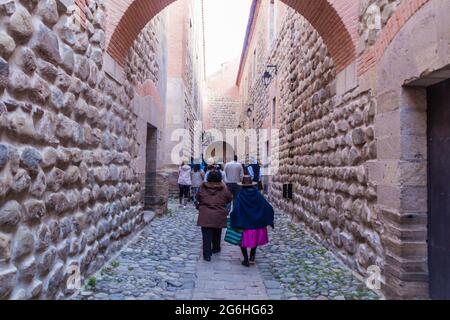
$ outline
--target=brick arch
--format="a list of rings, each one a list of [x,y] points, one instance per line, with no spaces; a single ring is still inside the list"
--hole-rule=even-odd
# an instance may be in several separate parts
[[[336,66],[339,72],[356,59],[356,48],[358,15],[359,1],[337,0],[281,0],[286,4],[296,10],[308,20],[320,34],[327,46]],[[149,21],[162,10],[176,0],[108,0],[107,39],[107,51],[119,64],[123,65],[128,51],[136,37]]]

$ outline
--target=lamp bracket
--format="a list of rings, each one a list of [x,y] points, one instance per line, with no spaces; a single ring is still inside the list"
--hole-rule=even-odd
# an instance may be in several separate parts
[[[277,65],[267,65],[267,68],[274,69],[274,73],[276,76],[278,72],[278,68]]]

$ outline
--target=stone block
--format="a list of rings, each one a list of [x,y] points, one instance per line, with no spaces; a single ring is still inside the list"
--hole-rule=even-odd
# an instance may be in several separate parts
[[[403,108],[400,110],[401,126],[401,135],[408,135],[427,136],[427,113],[424,111],[417,111],[410,109]]]
[[[71,7],[72,9],[75,4],[75,1],[73,0],[56,0],[57,9],[60,14],[66,14]]]
[[[57,23],[59,18],[59,16],[57,4],[55,0],[41,0],[38,5],[37,12],[38,15],[41,16],[42,20],[46,25],[50,27]]]
[[[21,219],[23,213],[22,212],[23,208],[22,207],[17,201],[12,200],[7,202],[0,208],[0,227],[5,228],[10,228],[14,227],[18,225]]]
[[[46,210],[45,203],[42,201],[34,199],[28,199],[24,204],[25,209],[24,212],[24,220],[33,222],[34,221],[38,221],[46,214]]]
[[[385,207],[389,208],[391,210],[400,210],[400,203],[401,191],[400,187],[396,186],[386,185],[378,185],[377,190],[378,200],[378,204]]]
[[[33,51],[26,47],[22,47],[21,50],[17,59],[17,64],[22,67],[22,70],[27,74],[32,74],[37,68],[37,64],[36,57]]]
[[[5,15],[9,16],[13,14],[15,12],[16,8],[15,1],[13,0],[2,0],[0,3],[0,15]]]
[[[14,267],[10,267],[8,268],[2,268],[0,271],[0,299],[3,299],[7,298],[12,291],[15,285],[16,281],[17,269]]]
[[[386,112],[375,116],[375,130],[377,138],[382,138],[392,136],[397,136],[401,134],[401,128],[402,126],[400,112],[399,110],[393,110],[395,111]]]
[[[427,173],[428,167],[425,161],[420,162],[404,161],[400,161],[399,164],[400,183],[404,186],[418,186],[425,187],[427,186],[428,172]]]
[[[428,208],[428,191],[426,186],[421,187],[403,187],[401,190],[401,195],[400,199],[401,203],[401,209],[408,212],[427,212]]]
[[[424,135],[401,135],[401,160],[418,161],[426,161],[428,158],[427,137]]]
[[[18,267],[19,273],[18,279],[21,281],[27,282],[31,282],[33,279],[36,273],[36,262],[35,257],[31,256],[26,259],[20,263]]]
[[[1,144],[0,145],[0,169],[2,169],[6,164],[8,160],[8,154],[9,154],[7,145]]]
[[[390,91],[382,92],[377,95],[377,114],[382,114],[388,112],[394,111],[399,109],[401,104],[401,96],[400,91],[396,91],[392,90]]]
[[[30,229],[24,226],[20,226],[17,232],[12,245],[12,257],[14,260],[18,260],[32,253],[34,249],[35,241],[34,237]]]
[[[4,263],[9,261],[11,256],[11,236],[7,234],[1,233],[0,234],[0,263]]]
[[[14,51],[16,47],[16,44],[13,38],[9,36],[6,32],[2,31],[0,31],[0,54],[4,59],[8,59]]]
[[[28,11],[22,8],[18,8],[11,17],[10,19],[8,28],[11,35],[15,38],[17,42],[25,42],[32,36],[34,29],[32,22],[32,18]]]
[[[6,61],[1,58],[0,59],[0,90],[1,90],[5,89],[8,85],[9,77],[9,65]]]
[[[61,214],[65,212],[69,207],[69,203],[65,194],[61,193],[53,193],[49,195],[48,194],[46,201],[46,206],[48,210],[57,214]]]
[[[64,277],[64,266],[62,263],[58,263],[58,264],[54,266],[51,272],[50,272],[46,282],[44,284],[43,289],[46,295],[51,298],[55,298],[56,294],[58,290],[62,285],[62,280]]]
[[[393,135],[390,136],[378,138],[376,143],[377,157],[380,160],[396,160],[401,159],[402,145],[401,137]]]
[[[32,47],[41,57],[50,62],[55,64],[59,64],[61,60],[59,49],[59,42],[58,38],[54,32],[45,26],[46,25],[41,24],[35,34],[32,41]]]
[[[34,174],[37,173],[40,167],[40,163],[42,162],[42,157],[39,151],[34,148],[28,147],[23,150],[23,151],[21,155],[21,164],[30,172]]]

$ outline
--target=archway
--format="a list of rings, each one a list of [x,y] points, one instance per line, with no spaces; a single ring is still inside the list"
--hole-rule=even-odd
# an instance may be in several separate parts
[[[359,2],[343,0],[281,0],[286,4],[296,10],[309,21],[322,37],[335,63],[338,72],[342,70],[356,59],[356,46]],[[108,14],[106,40],[108,52],[118,64],[123,65],[129,48],[140,32],[148,22],[161,11],[176,0],[126,0],[122,1],[110,0],[107,6]]]
[[[234,148],[229,144],[223,141],[216,141],[208,146],[205,150],[204,155],[204,159],[207,160],[211,158],[214,158],[216,162],[221,162],[225,163],[233,160],[233,158],[235,154]]]

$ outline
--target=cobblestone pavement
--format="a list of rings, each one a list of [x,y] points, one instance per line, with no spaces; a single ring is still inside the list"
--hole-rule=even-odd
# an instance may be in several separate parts
[[[243,267],[240,260],[242,256],[239,247],[230,245],[223,243],[221,253],[212,257],[212,263],[200,260],[197,267],[197,279],[193,297],[194,300],[206,300],[210,299],[219,300],[268,300],[267,292],[260,273],[258,267],[247,268]]]
[[[120,300],[127,299],[131,300],[180,299],[191,299],[196,278],[197,265],[201,251],[201,234],[196,225],[197,211],[192,207],[185,210],[178,208],[177,203],[171,202],[169,206],[169,214],[154,219],[133,242],[128,245],[121,253],[99,272],[94,276],[96,281],[95,287],[87,285],[75,298],[85,300],[97,299],[101,300],[105,299]]]
[[[368,289],[363,282],[359,279],[330,252],[310,237],[300,225],[292,223],[289,216],[277,211],[275,219],[275,229],[269,228],[270,244],[260,249],[257,256],[257,263],[266,286],[269,299],[310,300],[322,299],[353,300],[368,300],[381,299],[376,293]]]
[[[169,204],[169,214],[156,219],[114,259],[94,276],[87,280],[87,284],[74,299],[83,300],[121,300],[125,299],[138,300],[169,299],[195,300],[210,299],[256,300],[267,299],[378,299],[377,295],[371,291],[322,246],[313,241],[300,227],[291,223],[289,217],[278,212],[275,220],[276,228],[270,232],[271,244],[258,250],[257,265],[250,268],[243,267],[240,263],[241,256],[239,248],[224,243],[220,254],[214,255],[211,262],[205,262],[201,258],[201,233],[196,224],[197,214],[194,208],[181,209],[173,200]]]

